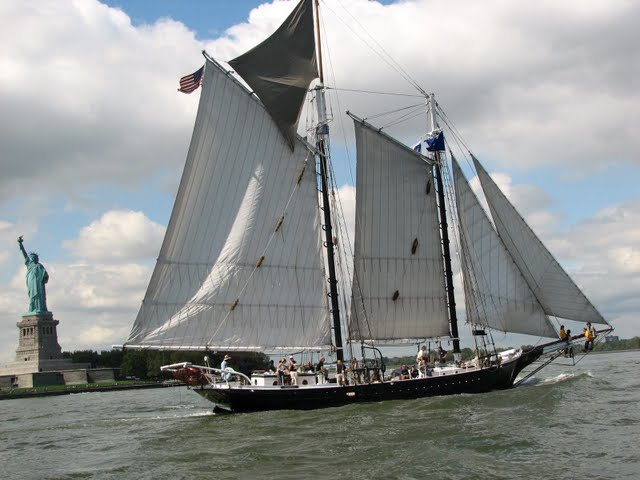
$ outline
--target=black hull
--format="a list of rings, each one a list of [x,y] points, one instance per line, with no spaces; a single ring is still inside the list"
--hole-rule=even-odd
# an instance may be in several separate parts
[[[249,386],[235,387],[206,387],[193,389],[199,394],[216,405],[216,409],[231,412],[248,412],[289,409],[304,410],[334,407],[357,403],[383,401],[469,393],[481,393],[510,388],[519,372],[538,358],[543,351],[535,349],[524,353],[517,359],[501,365],[480,369],[466,370],[462,369],[455,373],[418,379],[390,381],[378,383],[344,386],[338,386],[334,384],[305,387],[262,388]]]

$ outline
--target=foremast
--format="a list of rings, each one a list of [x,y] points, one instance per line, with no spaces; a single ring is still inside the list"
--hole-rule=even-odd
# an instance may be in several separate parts
[[[453,343],[453,354],[460,354],[460,345],[457,321],[456,307],[453,283],[453,277],[451,261],[450,244],[448,232],[448,227],[446,211],[444,185],[442,171],[442,156],[437,148],[434,152],[434,164],[436,180],[438,185],[437,191],[438,195],[439,212],[441,225],[441,233],[445,275],[445,280],[450,321],[450,330]],[[436,116],[436,107],[435,96],[432,92],[429,96],[431,131],[435,132],[438,128]]]
[[[324,219],[325,240],[324,244],[327,251],[327,257],[329,281],[329,296],[331,303],[331,311],[337,360],[344,360],[344,351],[342,337],[342,328],[340,315],[335,260],[334,243],[332,229],[330,200],[329,195],[330,183],[328,177],[328,164],[327,160],[329,155],[328,144],[329,130],[328,126],[324,86],[319,18],[319,0],[314,1],[318,62],[319,82],[315,89],[315,95],[318,119],[315,132],[316,138],[316,146],[318,151],[321,183],[322,204]]]

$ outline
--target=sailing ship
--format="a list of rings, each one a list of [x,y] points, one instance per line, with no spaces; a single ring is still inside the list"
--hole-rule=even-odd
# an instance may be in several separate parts
[[[247,375],[204,365],[185,363],[164,366],[223,411],[241,412],[277,409],[310,409],[364,402],[508,389],[521,382],[517,378],[526,367],[541,368],[584,339],[579,334],[561,341],[550,317],[601,325],[599,337],[612,329],[526,223],[476,158],[472,157],[490,212],[486,211],[471,188],[438,125],[439,107],[432,93],[425,96],[432,127],[416,148],[407,146],[352,113],[357,155],[355,240],[352,253],[349,240],[336,229],[335,180],[331,173],[329,131],[320,45],[317,0],[301,0],[273,36],[229,63],[233,72],[205,53],[201,95],[191,143],[167,231],[144,299],[125,346],[129,348],[203,351],[329,354],[341,363],[349,356],[359,358],[353,382],[328,382],[322,372],[295,375],[290,385],[272,373],[257,372]],[[380,346],[436,343],[444,341],[453,345],[453,362],[428,365],[416,378],[402,379],[386,373]],[[461,359],[450,243],[455,243],[462,275],[466,316],[477,357],[466,362]],[[497,352],[492,337],[492,330],[537,336],[548,340],[533,347]],[[308,92],[318,117],[305,138],[297,134],[298,124]],[[350,270],[340,277],[352,290],[340,296],[337,265]]]

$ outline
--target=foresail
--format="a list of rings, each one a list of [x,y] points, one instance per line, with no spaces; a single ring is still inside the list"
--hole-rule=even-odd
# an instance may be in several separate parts
[[[314,156],[303,141],[297,138],[298,148],[291,150],[262,104],[214,62],[208,60],[196,122],[185,168],[163,245],[149,286],[127,344],[155,348],[246,349],[307,348],[330,345],[330,333],[322,252]]]
[[[263,42],[244,54],[228,62],[256,93],[293,149],[299,117],[310,82],[318,76],[315,54],[315,47],[312,0],[301,0],[294,10],[276,32]]]
[[[498,236],[484,210],[469,185],[456,160],[452,157],[454,180],[461,246],[466,309],[468,322],[478,325],[482,325],[503,331],[549,337],[557,337],[556,332],[544,313],[542,308]]]
[[[477,159],[473,158],[474,163],[498,233],[546,314],[573,320],[601,324],[608,324],[556,260],[497,186]]]
[[[449,334],[449,326],[439,225],[432,169],[426,158],[354,117],[357,153],[357,171],[354,278],[350,325],[350,336],[355,339],[394,340],[444,336]]]

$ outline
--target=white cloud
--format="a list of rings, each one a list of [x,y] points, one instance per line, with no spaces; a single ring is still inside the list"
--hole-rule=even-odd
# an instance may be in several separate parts
[[[1,190],[5,199],[12,194],[22,193],[36,182],[43,189],[65,194],[97,184],[129,184],[147,178],[150,171],[166,167],[173,168],[181,162],[189,137],[189,129],[198,98],[174,95],[179,73],[190,71],[203,60],[198,53],[201,47],[183,24],[167,20],[139,28],[133,27],[125,14],[93,0],[62,2],[46,1],[4,2],[0,5],[0,39],[6,48],[0,63],[0,108],[11,121],[5,124],[0,134],[0,142],[3,146]],[[193,52],[193,56],[184,56],[184,51]],[[155,141],[163,138],[161,147]]]
[[[67,241],[63,244],[77,257],[97,261],[117,261],[148,258],[157,255],[164,235],[165,228],[149,219],[141,212],[116,210],[104,213],[101,218],[82,228],[77,239]]]
[[[633,2],[579,1],[522,3],[493,0],[480,4],[472,0],[448,1],[409,0],[385,6],[365,0],[329,1],[323,6],[327,83],[335,87],[416,93],[401,77],[354,35],[354,31],[370,45],[377,42],[427,90],[438,92],[438,99],[477,152],[511,168],[562,162],[582,165],[574,174],[584,174],[598,168],[603,157],[610,163],[637,161],[638,141],[632,126],[638,124],[640,98],[630,79],[640,77],[640,61],[633,41],[640,5]],[[291,10],[291,2],[274,2],[252,10],[247,22],[231,27],[222,38],[200,42],[184,25],[166,18],[150,25],[135,27],[125,13],[91,0],[68,2],[27,0],[0,4],[0,38],[6,50],[0,62],[0,110],[13,120],[0,131],[0,142],[3,146],[1,190],[5,200],[37,181],[40,189],[65,194],[99,184],[132,185],[163,169],[179,169],[186,153],[198,95],[186,96],[175,93],[178,77],[200,65],[202,47],[226,61],[264,39]],[[398,107],[398,98],[342,94],[340,109],[349,108],[361,117]],[[392,130],[411,142],[425,127],[424,117]],[[341,116],[337,104],[333,114]]]

